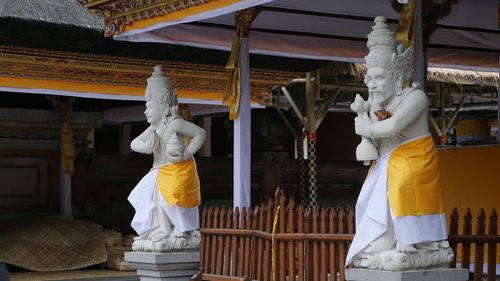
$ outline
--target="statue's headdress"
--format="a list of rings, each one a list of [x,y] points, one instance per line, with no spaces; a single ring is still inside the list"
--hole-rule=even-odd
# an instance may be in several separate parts
[[[175,90],[171,84],[170,80],[164,75],[163,70],[161,66],[155,66],[151,77],[147,79],[147,85],[145,93],[145,101],[154,101],[159,103],[165,106],[177,106],[177,99],[176,95]]]
[[[405,51],[403,45],[396,42],[395,33],[388,28],[390,27],[386,24],[386,20],[383,16],[379,16],[374,19],[375,24],[372,28],[372,32],[368,36],[368,40],[367,45],[369,49],[369,53],[365,58],[367,68],[374,67],[382,67],[382,68],[393,71],[395,81],[397,88],[397,94],[401,96],[402,92],[403,83],[410,79],[411,79],[413,70],[412,63],[413,48],[407,48]]]

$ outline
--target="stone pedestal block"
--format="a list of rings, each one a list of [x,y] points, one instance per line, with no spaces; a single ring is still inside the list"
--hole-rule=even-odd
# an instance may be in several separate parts
[[[346,280],[349,281],[467,281],[469,278],[469,273],[467,269],[443,268],[433,269],[407,271],[387,271],[381,270],[359,269],[346,269]]]
[[[166,253],[144,252],[125,252],[125,260],[137,269],[137,275],[140,276],[140,281],[187,281],[199,270],[199,262],[200,256],[199,252],[174,252]]]

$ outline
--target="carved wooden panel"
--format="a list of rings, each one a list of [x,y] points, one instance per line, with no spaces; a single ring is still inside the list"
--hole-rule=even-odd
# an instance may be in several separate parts
[[[0,157],[0,205],[24,205],[47,204],[47,160],[43,158],[13,157]]]

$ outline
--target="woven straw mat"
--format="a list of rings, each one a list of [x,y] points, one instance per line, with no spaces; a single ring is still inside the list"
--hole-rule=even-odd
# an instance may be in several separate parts
[[[11,264],[16,266],[35,271],[57,271],[77,269],[105,262],[107,259],[107,255],[102,230],[100,225],[86,221],[78,221],[54,219],[39,219],[35,220],[23,221],[14,225],[2,226],[2,231],[0,231],[0,262]]]

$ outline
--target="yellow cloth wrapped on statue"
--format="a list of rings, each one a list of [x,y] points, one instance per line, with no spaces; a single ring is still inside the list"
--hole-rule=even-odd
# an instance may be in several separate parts
[[[438,214],[444,212],[441,197],[441,189],[439,175],[439,164],[437,152],[431,135],[398,146],[390,155],[388,166],[388,197],[392,213],[395,218],[414,215],[418,216]]]
[[[413,244],[423,242],[445,240],[447,235],[444,210],[441,195],[438,154],[432,137],[428,135],[402,144],[390,153],[387,170],[387,194],[395,228],[396,238],[404,245]]]
[[[190,160],[172,164],[166,165],[159,168],[159,172],[156,181],[156,185],[169,207],[171,207],[177,204],[184,208],[191,208],[197,206],[201,203],[200,184],[195,161],[192,157]]]
[[[402,245],[406,245],[447,239],[447,229],[441,196],[441,190],[439,176],[439,162],[436,148],[430,134],[407,141],[401,144],[385,155],[381,156],[372,166],[360,192],[356,206],[356,234],[349,250],[346,260],[346,265],[350,263],[355,256],[388,229],[389,219],[392,219],[396,238]],[[389,208],[390,216],[386,213]]]

